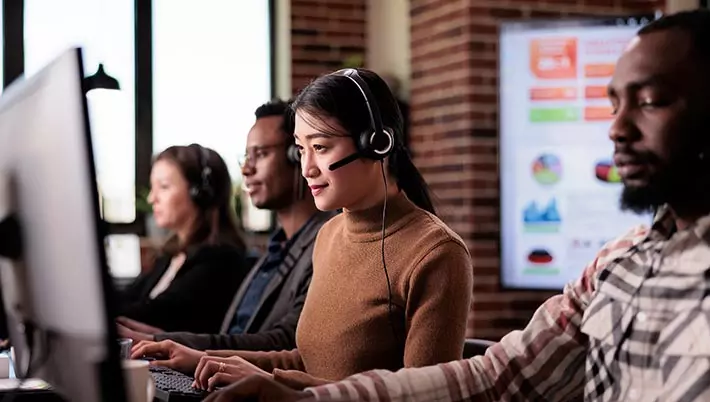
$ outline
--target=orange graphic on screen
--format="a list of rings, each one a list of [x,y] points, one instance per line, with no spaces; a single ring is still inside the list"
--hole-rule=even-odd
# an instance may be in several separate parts
[[[593,107],[586,107],[584,110],[584,117],[586,121],[604,121],[613,119],[613,108],[610,106],[595,106]]]
[[[585,99],[606,99],[608,95],[608,91],[606,86],[585,86]]]
[[[577,98],[577,89],[574,87],[535,87],[530,89],[530,100],[534,101],[557,100],[573,100]]]
[[[585,72],[585,77],[590,78],[608,78],[612,76],[616,66],[612,63],[606,63],[604,64],[589,64],[584,66]]]
[[[530,44],[530,68],[532,73],[537,77],[543,79],[569,79],[577,77],[577,40],[574,38],[548,38],[532,40]]]

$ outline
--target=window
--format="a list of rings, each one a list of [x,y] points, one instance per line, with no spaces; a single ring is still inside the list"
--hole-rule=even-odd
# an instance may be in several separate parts
[[[120,91],[97,89],[87,94],[98,184],[102,197],[102,212],[105,220],[114,223],[129,223],[135,221],[135,127],[134,110],[135,101],[134,0],[113,1],[109,0],[67,0],[57,1],[25,0],[25,75],[31,75],[40,69],[68,47],[79,46],[83,48],[85,75],[93,75],[97,70],[99,63],[103,63],[107,74],[117,79],[121,87]]]
[[[271,98],[271,64],[269,0],[236,1],[232,0],[202,0],[198,7],[194,0],[153,0],[153,152],[157,153],[172,145],[185,145],[195,142],[214,149],[224,158],[237,189],[241,180],[237,159],[244,151],[247,133],[254,121],[254,109]],[[253,226],[268,226],[271,214],[255,211],[246,203],[246,219]]]
[[[0,5],[0,43],[4,44],[4,13],[4,6]],[[5,54],[5,50],[0,51],[0,66],[4,66],[4,58]],[[0,83],[4,83],[4,67],[0,68]],[[4,87],[3,85],[0,85],[0,93],[3,91]]]
[[[141,252],[140,239],[138,236],[129,234],[115,234],[107,236],[105,240],[107,261],[108,265],[111,269],[112,276],[116,278],[133,278],[137,276],[141,273]]]

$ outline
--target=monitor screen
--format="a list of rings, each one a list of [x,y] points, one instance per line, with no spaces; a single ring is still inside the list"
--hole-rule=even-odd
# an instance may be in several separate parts
[[[0,269],[2,293],[10,338],[16,354],[15,370],[18,377],[45,379],[56,391],[70,401],[125,401],[114,316],[111,308],[112,288],[107,269],[102,225],[99,220],[96,184],[88,116],[82,81],[82,58],[80,49],[68,49],[33,76],[19,78],[8,87],[0,100],[0,233],[0,243],[6,244],[9,239],[16,245],[13,249],[0,248]]]
[[[653,218],[620,211],[619,202],[622,185],[617,171],[612,161],[613,145],[607,135],[613,115],[606,88],[614,71],[616,61],[640,27],[652,20],[653,16],[549,22],[518,22],[501,24],[500,36],[499,92],[500,102],[501,266],[501,280],[503,288],[546,289],[562,289],[566,283],[577,278],[604,244],[639,224],[650,224]]]

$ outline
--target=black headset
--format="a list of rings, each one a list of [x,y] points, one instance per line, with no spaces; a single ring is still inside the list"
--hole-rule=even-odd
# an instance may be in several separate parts
[[[287,147],[286,151],[287,159],[290,164],[296,165],[300,166],[300,153],[298,149],[295,144],[296,143],[292,143]]]
[[[294,167],[294,183],[296,187],[296,199],[301,201],[304,197],[307,185],[307,181],[306,180],[301,173],[300,157],[300,153],[294,142],[294,143],[289,144],[286,150],[286,154],[288,163]]]
[[[295,120],[295,115],[291,107],[292,101],[289,101],[286,110],[283,115],[284,120],[283,125],[283,129],[286,134],[290,137],[288,141],[289,143],[286,149],[286,153],[287,159],[290,164],[296,165],[300,167],[300,153],[295,143],[295,139],[293,136]]]
[[[393,152],[395,147],[395,139],[392,130],[383,126],[379,108],[367,84],[360,76],[357,70],[352,68],[347,68],[331,73],[333,75],[338,75],[346,77],[354,83],[363,97],[370,121],[370,125],[369,129],[359,134],[355,133],[354,136],[357,152],[345,158],[330,165],[329,168],[331,171],[339,168],[361,157],[379,161],[383,160]]]
[[[205,209],[212,204],[214,196],[214,190],[211,184],[211,169],[208,163],[209,161],[209,153],[207,149],[198,144],[191,144],[189,147],[197,150],[200,169],[200,177],[197,182],[192,182],[189,192],[192,200],[200,208]]]
[[[361,157],[379,161],[383,160],[394,151],[396,142],[393,133],[391,129],[383,126],[379,108],[367,84],[360,76],[357,70],[352,68],[346,68],[334,72],[330,75],[338,75],[346,77],[356,85],[363,98],[370,122],[370,127],[365,131],[358,134],[354,134],[354,139],[356,147],[356,152],[344,158],[329,165],[329,170],[333,171],[350,163]],[[287,149],[287,155],[289,162],[296,164],[300,163],[300,154],[294,144]]]
[[[301,156],[299,150],[296,146],[295,139],[291,134],[289,142],[286,148],[286,152],[287,162],[294,167],[294,183],[296,187],[296,196],[297,200],[302,200],[304,197],[307,184],[306,179],[301,175],[300,156]],[[293,133],[294,115],[290,108],[290,102],[287,110],[284,114],[284,130],[286,134]]]

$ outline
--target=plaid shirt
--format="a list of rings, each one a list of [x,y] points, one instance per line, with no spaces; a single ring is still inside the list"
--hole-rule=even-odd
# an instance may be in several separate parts
[[[710,216],[700,220],[690,229],[676,232],[670,210],[662,208],[651,229],[639,228],[606,245],[577,281],[566,286],[563,293],[548,300],[538,309],[525,330],[509,333],[483,356],[424,368],[404,369],[395,373],[379,370],[353,376],[343,381],[308,389],[317,400],[352,401],[480,401],[539,400],[556,401],[579,400],[583,396],[585,401],[710,401]]]

